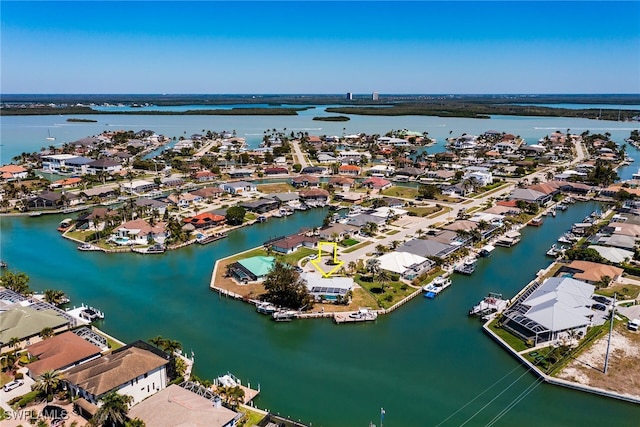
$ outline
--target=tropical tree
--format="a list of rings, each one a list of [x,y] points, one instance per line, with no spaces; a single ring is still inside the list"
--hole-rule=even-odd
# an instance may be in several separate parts
[[[310,308],[314,298],[310,295],[305,281],[301,279],[299,273],[289,266],[277,260],[272,269],[266,276],[264,282],[264,286],[267,292],[263,295],[263,299],[277,305],[294,309],[299,309]]]
[[[243,207],[239,206],[233,206],[228,209],[225,217],[227,222],[231,225],[239,225],[243,223],[246,211]]]
[[[227,394],[228,403],[234,408],[238,406],[240,403],[244,403],[245,391],[239,386],[231,387]]]
[[[136,418],[133,419],[125,422],[124,426],[127,427],[145,427],[146,425],[143,420],[140,419],[136,417]]]
[[[133,400],[132,396],[119,394],[113,390],[101,399],[102,404],[92,419],[97,425],[106,426],[120,426],[126,423],[129,406]]]
[[[50,327],[44,327],[39,334],[42,339],[45,340],[53,336],[54,334],[54,332],[52,328]]]
[[[56,370],[47,370],[40,375],[37,379],[33,387],[33,390],[37,391],[44,395],[47,401],[51,401],[54,392],[55,392],[60,388],[62,379],[62,375],[60,371]]]
[[[163,337],[158,335],[158,336],[151,338],[148,340],[150,343],[158,348],[160,348],[163,344],[165,340]]]
[[[7,289],[17,292],[26,296],[34,294],[28,285],[29,278],[24,272],[14,273],[7,270],[0,278],[0,285],[5,287]]]
[[[377,258],[371,258],[367,260],[366,265],[366,270],[371,273],[375,276],[376,275],[380,272],[380,260]]]
[[[163,341],[162,346],[163,350],[168,353],[171,354],[179,350],[182,350],[182,345],[179,341],[175,340],[168,339]]]
[[[65,294],[63,291],[59,290],[47,289],[44,293],[44,300],[47,302],[56,306],[61,305],[65,300]]]

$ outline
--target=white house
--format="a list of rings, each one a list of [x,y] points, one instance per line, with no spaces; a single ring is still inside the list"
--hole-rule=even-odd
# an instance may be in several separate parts
[[[354,280],[350,277],[338,277],[334,276],[326,278],[322,277],[319,273],[313,272],[305,272],[300,275],[301,279],[305,280],[309,292],[317,299],[323,299],[331,301],[335,300],[339,297],[345,298],[348,292],[354,288]]]
[[[412,280],[419,275],[430,270],[435,264],[434,262],[427,258],[408,252],[390,252],[380,256],[378,259],[380,262],[380,268],[391,272],[399,274],[404,278],[408,280]]]
[[[485,186],[493,183],[493,177],[491,172],[488,168],[473,166],[465,168],[465,174],[463,179],[468,180],[476,180],[480,186]]]
[[[236,182],[232,182],[224,183],[220,184],[220,188],[226,192],[232,194],[241,194],[254,191],[257,191],[257,186],[252,183],[244,181],[238,181]]]
[[[343,151],[338,151],[338,161],[342,163],[359,163],[363,157],[368,161],[370,160],[371,154],[367,152],[348,151],[347,150]]]
[[[100,405],[100,399],[109,392],[114,391],[123,395],[130,395],[133,399],[132,404],[134,405],[168,386],[166,368],[168,364],[168,360],[148,350],[129,345],[121,348],[99,358],[82,364],[71,369],[65,373],[64,380],[68,385],[72,398],[82,398],[95,405]]]
[[[67,161],[75,159],[79,157],[79,156],[68,154],[57,154],[55,155],[45,155],[41,157],[42,163],[42,169],[45,171],[59,173],[69,173],[71,169],[67,165]]]

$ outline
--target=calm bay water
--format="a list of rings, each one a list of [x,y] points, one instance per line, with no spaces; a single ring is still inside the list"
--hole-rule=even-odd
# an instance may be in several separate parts
[[[223,240],[204,246],[194,246],[157,256],[77,252],[76,245],[61,238],[55,229],[62,215],[0,219],[0,256],[15,270],[28,273],[33,289],[57,288],[65,290],[75,302],[93,304],[107,313],[101,328],[127,342],[159,335],[181,340],[187,352],[195,351],[197,375],[208,379],[228,371],[264,390],[256,405],[320,426],[363,426],[379,422],[380,407],[386,408],[386,426],[418,426],[443,425],[484,425],[505,412],[498,425],[549,426],[599,425],[636,426],[640,415],[639,406],[543,384],[535,387],[522,402],[508,409],[537,380],[480,330],[480,323],[465,313],[490,290],[510,297],[551,261],[544,254],[557,237],[599,205],[585,202],[544,221],[543,227],[523,229],[523,241],[512,249],[498,248],[491,258],[481,260],[473,276],[454,276],[453,286],[433,301],[418,297],[389,316],[381,316],[375,324],[336,326],[329,320],[274,323],[246,304],[220,297],[207,289],[215,260],[258,245],[269,238],[319,224],[327,211],[313,210],[239,230]],[[364,131],[372,133],[402,128],[429,131],[432,136],[483,132],[491,128],[536,139],[553,130],[610,131],[617,141],[627,137],[633,124],[560,119],[502,118],[483,120],[424,118],[358,118],[354,117],[345,133]],[[199,132],[202,128],[216,130],[310,127],[318,122],[298,118],[160,117],[95,116],[126,129],[152,129],[164,133]],[[48,123],[64,123],[54,117],[2,118],[3,149],[43,144]],[[58,129],[73,140],[102,131],[105,125],[62,125]],[[341,134],[343,128],[322,123],[322,130],[310,134]],[[630,148],[629,153],[640,161],[637,150]]]

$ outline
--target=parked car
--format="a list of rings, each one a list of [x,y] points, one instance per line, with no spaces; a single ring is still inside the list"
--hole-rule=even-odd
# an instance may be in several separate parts
[[[606,311],[607,307],[605,305],[598,303],[594,304],[590,307],[593,309],[601,311]]]
[[[24,384],[24,381],[22,380],[15,380],[8,383],[3,386],[3,390],[6,392],[10,391]]]
[[[597,302],[600,303],[607,305],[611,304],[611,300],[603,296],[597,295],[592,297],[592,299]]]

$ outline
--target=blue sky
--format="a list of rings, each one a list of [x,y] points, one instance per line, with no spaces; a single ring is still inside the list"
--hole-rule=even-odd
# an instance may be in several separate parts
[[[616,93],[640,93],[640,1],[617,2],[485,2],[481,1],[421,2],[310,2],[302,1],[176,2],[164,1],[122,2],[78,1],[14,2],[0,1],[1,47],[0,93],[369,93]]]

